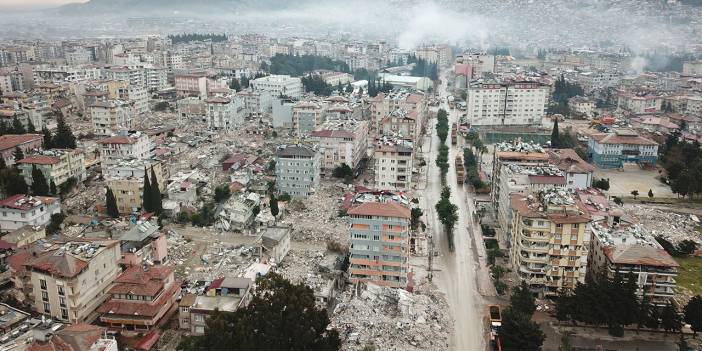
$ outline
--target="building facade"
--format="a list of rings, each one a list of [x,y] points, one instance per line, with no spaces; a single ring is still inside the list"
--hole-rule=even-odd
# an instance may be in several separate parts
[[[625,130],[621,129],[610,133],[594,134],[589,136],[588,145],[588,152],[592,161],[597,167],[604,168],[621,168],[628,164],[637,164],[641,166],[651,166],[656,164],[658,156],[658,144],[654,141],[643,137],[631,130]]]
[[[318,129],[310,134],[311,138],[320,148],[322,154],[321,159],[321,176],[326,177],[331,176],[334,169],[344,164],[356,171],[361,164],[361,161],[367,157],[368,137],[368,121],[341,121],[339,122],[327,122]]]
[[[34,304],[34,310],[53,319],[68,323],[92,322],[98,315],[96,310],[108,297],[108,291],[113,282],[121,271],[117,263],[120,253],[118,241],[110,240],[74,240],[66,242],[57,242],[31,259],[26,265],[31,275],[31,286]]]
[[[410,190],[412,181],[413,157],[413,151],[410,147],[398,144],[381,144],[376,147],[373,154],[375,175],[375,187],[379,189],[388,190]]]
[[[0,201],[0,232],[12,231],[27,226],[39,226],[49,224],[52,215],[61,212],[61,206],[58,198],[38,196],[34,197],[21,194],[17,194]]]
[[[548,189],[532,195],[511,194],[513,214],[511,258],[513,267],[521,280],[526,281],[531,290],[541,297],[555,297],[560,289],[574,289],[577,283],[584,282],[586,271],[588,250],[590,243],[590,234],[588,228],[589,217],[580,209],[571,193],[560,189]]]
[[[523,126],[540,125],[545,114],[549,98],[550,90],[548,86],[537,82],[523,81],[498,83],[478,82],[471,83],[467,91],[467,105],[466,112],[468,121],[474,126],[502,126],[519,125]]]
[[[120,134],[97,141],[100,145],[101,160],[103,167],[108,167],[127,159],[151,159],[154,155],[155,145],[146,133],[137,132],[135,133],[121,132]]]
[[[313,193],[319,184],[320,172],[320,151],[316,148],[294,145],[279,147],[276,154],[276,187],[279,194],[287,194],[295,198],[306,198]]]
[[[57,188],[73,177],[78,183],[86,179],[86,175],[85,156],[81,150],[77,149],[52,149],[42,151],[36,154],[28,156],[18,162],[18,167],[27,184],[32,184],[32,170],[35,167],[41,171],[46,179],[48,184],[54,183]]]
[[[250,83],[254,91],[261,92],[268,92],[272,97],[285,96],[295,99],[300,99],[302,96],[303,88],[301,79],[297,77],[293,77],[286,75],[273,75],[269,76],[258,78],[251,81]]]
[[[127,130],[132,128],[134,110],[131,104],[123,101],[115,100],[108,100],[106,101],[98,101],[89,106],[90,114],[94,128],[96,134],[102,136],[109,136],[121,130]]]
[[[349,269],[350,279],[352,283],[364,282],[397,288],[405,288],[407,284],[409,246],[410,214],[410,209],[394,202],[368,202],[352,208],[348,212],[350,220],[350,264]]]

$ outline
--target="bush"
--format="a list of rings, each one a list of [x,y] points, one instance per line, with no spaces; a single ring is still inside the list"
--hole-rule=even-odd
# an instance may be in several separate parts
[[[508,287],[507,284],[500,280],[496,280],[494,283],[494,286],[498,295],[504,295]]]
[[[287,202],[291,201],[291,196],[288,194],[283,194],[278,197],[277,198],[278,201],[283,202]]]

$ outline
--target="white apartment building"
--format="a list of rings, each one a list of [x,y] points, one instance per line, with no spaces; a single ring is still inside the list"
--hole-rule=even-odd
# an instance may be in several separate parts
[[[51,215],[61,211],[61,206],[58,198],[50,197],[34,197],[22,194],[17,194],[0,201],[0,232],[5,232],[12,231],[25,226],[39,226],[48,224],[50,220]]]
[[[101,160],[103,167],[116,164],[125,159],[149,159],[153,157],[154,153],[155,145],[146,133],[137,132],[135,133],[120,132],[119,134],[114,136],[103,139],[97,142],[100,144]]]
[[[141,68],[117,67],[113,67],[103,71],[104,78],[108,79],[119,80],[129,82],[129,85],[135,87],[146,87],[145,69]]]
[[[467,92],[467,107],[466,111],[468,120],[472,125],[481,126],[540,125],[545,114],[549,97],[549,87],[537,82],[522,81],[518,82],[507,82],[499,83],[475,82],[471,83]]]
[[[333,169],[346,163],[349,167],[355,170],[359,167],[362,159],[367,156],[368,136],[368,121],[328,121],[317,130],[311,133],[310,136],[315,144],[320,146],[322,152],[320,173],[322,177],[327,177],[332,175]]]
[[[294,99],[298,99],[302,97],[303,89],[301,79],[297,77],[292,77],[288,75],[272,75],[252,80],[250,83],[254,91],[263,92],[269,92],[273,96],[281,96],[279,95],[287,96]]]
[[[103,136],[108,136],[118,132],[120,130],[131,129],[132,127],[134,113],[132,104],[119,100],[109,100],[107,101],[96,101],[89,107],[91,118],[94,126],[95,134]]]
[[[71,66],[74,66],[88,63],[92,60],[92,56],[89,51],[82,48],[80,48],[73,51],[67,52],[64,54],[66,59],[66,63]]]
[[[6,94],[14,91],[12,84],[12,78],[10,74],[8,73],[0,73],[0,94]]]
[[[393,144],[381,144],[376,147],[374,151],[373,157],[375,161],[375,187],[380,190],[409,190],[412,182],[413,154],[412,148],[403,145]]]
[[[223,129],[230,130],[238,128],[244,122],[245,104],[243,99],[235,97],[213,97],[206,100],[206,113],[205,118],[208,128],[213,129]]]
[[[121,270],[117,262],[121,257],[119,241],[113,240],[94,240],[76,239],[68,242],[55,242],[48,248],[36,254],[26,265],[30,275],[34,305],[34,310],[51,318],[66,323],[76,323],[91,322],[97,318],[96,309],[106,301],[109,296],[108,291]]]
[[[130,86],[125,89],[119,89],[119,93],[120,99],[129,102],[133,103],[133,109],[134,113],[139,114],[144,114],[150,112],[149,105],[149,98],[147,90],[145,87],[140,87]]]
[[[147,90],[152,91],[156,91],[164,89],[169,87],[168,78],[168,74],[167,69],[163,68],[153,67],[148,67],[145,69],[146,79],[146,86]]]

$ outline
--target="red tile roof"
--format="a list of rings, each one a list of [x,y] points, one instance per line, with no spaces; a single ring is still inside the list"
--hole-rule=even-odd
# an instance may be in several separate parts
[[[43,141],[43,135],[39,134],[25,134],[15,135],[9,134],[0,136],[0,150],[14,149],[16,147],[23,144],[38,140]]]
[[[156,301],[149,301],[137,300],[127,301],[111,298],[100,306],[96,311],[104,315],[105,318],[110,318],[110,315],[135,316],[150,317],[155,317],[165,308],[171,308],[170,302],[173,301],[173,296],[180,293],[180,281],[174,281],[168,289],[162,293]]]
[[[128,136],[113,136],[98,141],[98,143],[103,144],[134,144],[137,140]]]
[[[28,351],[85,351],[90,350],[91,346],[101,338],[105,328],[87,324],[74,324],[67,326],[55,333],[49,342],[34,342],[28,349]]]
[[[57,255],[57,252],[53,251],[49,251],[41,254],[40,256],[32,260],[28,265],[32,267],[32,269],[49,273],[55,275],[68,278],[72,278],[76,276],[86,268],[88,267],[89,263],[73,256],[69,254],[65,254]]]
[[[115,281],[115,285],[108,291],[112,294],[130,294],[144,296],[154,296],[163,288],[165,279],[173,272],[173,268],[169,266],[158,266],[149,267],[148,271],[144,271],[141,266],[133,266],[124,271]]]
[[[24,158],[17,163],[30,164],[49,165],[53,164],[57,164],[60,162],[60,158],[52,156],[40,155],[35,155]]]
[[[391,217],[397,217],[409,219],[410,217],[410,209],[397,203],[391,202],[386,203],[372,202],[368,202],[360,205],[349,210],[348,215],[382,216]]]
[[[51,205],[58,199],[53,197],[33,196],[29,196],[22,194],[18,194],[12,196],[5,199],[0,200],[0,207],[10,208],[20,210],[26,211],[44,204]]]
[[[620,245],[616,246],[604,247],[604,253],[610,261],[616,264],[626,264],[641,265],[661,267],[678,267],[679,265],[665,250],[649,246],[635,245]]]

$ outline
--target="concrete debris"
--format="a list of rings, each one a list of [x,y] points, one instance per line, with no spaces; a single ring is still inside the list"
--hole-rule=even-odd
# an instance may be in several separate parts
[[[682,213],[677,213],[670,210],[664,210],[644,205],[626,205],[624,209],[626,214],[634,220],[644,226],[654,236],[661,236],[673,243],[676,244],[684,240],[692,240],[702,245],[702,234],[697,230],[700,226],[700,220],[698,216],[694,214]]]
[[[449,316],[447,303],[443,295],[434,292],[429,285],[417,286],[414,294],[403,290],[368,284],[363,287],[352,287],[343,293],[338,304],[334,310],[330,326],[338,330],[343,341],[342,350],[361,350],[368,345],[373,345],[379,350],[447,350],[452,322]]]
[[[302,242],[325,242],[330,240],[337,241],[343,244],[348,244],[347,218],[343,217],[339,217],[339,209],[345,189],[330,185],[322,182],[316,192],[306,200],[293,200],[287,208],[289,212],[284,219],[280,221],[279,225],[292,225],[291,240]]]

